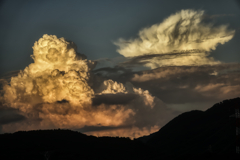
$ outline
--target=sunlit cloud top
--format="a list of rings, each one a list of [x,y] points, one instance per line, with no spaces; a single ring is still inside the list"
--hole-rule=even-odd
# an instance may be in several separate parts
[[[157,57],[152,59],[150,62],[145,65],[154,68],[161,66],[170,65],[192,65],[215,64],[219,64],[220,62],[215,60],[211,57],[209,57],[209,53],[211,50],[215,50],[218,44],[223,44],[227,42],[233,38],[235,31],[233,30],[229,30],[227,25],[214,26],[214,24],[210,23],[204,23],[204,11],[186,10],[182,10],[170,16],[161,23],[150,26],[152,27],[145,28],[140,31],[138,35],[139,37],[135,39],[123,40],[125,39],[120,39],[115,43],[119,48],[117,51],[122,55],[126,57],[133,57],[145,55],[158,54],[165,54],[188,51],[193,50],[199,51],[194,53],[190,53],[174,58],[163,59]]]
[[[136,88],[129,82],[125,84],[108,79],[103,79],[90,72],[94,67],[94,62],[86,59],[84,55],[81,55],[76,52],[76,46],[71,42],[66,41],[64,38],[58,38],[54,35],[49,35],[45,34],[42,38],[35,42],[33,48],[33,56],[34,62],[28,66],[16,76],[11,77],[10,83],[6,81],[3,85],[3,96],[0,96],[0,103],[7,108],[18,110],[24,120],[18,124],[3,125],[3,131],[6,132],[21,130],[56,128],[63,128],[78,129],[87,126],[100,127],[125,128],[124,132],[127,130],[131,131],[134,126],[134,131],[138,132],[138,136],[151,132],[158,129],[161,121],[155,121],[155,118],[147,118],[148,114],[143,114],[148,112],[152,113],[152,117],[157,116],[160,112],[155,112],[162,108],[155,106],[162,106],[164,111],[166,107],[160,99],[154,97],[146,90],[140,88]],[[105,135],[117,136],[120,133],[114,131]],[[129,132],[128,137],[134,137],[135,132]],[[148,119],[148,123],[141,123],[145,120],[144,116]]]

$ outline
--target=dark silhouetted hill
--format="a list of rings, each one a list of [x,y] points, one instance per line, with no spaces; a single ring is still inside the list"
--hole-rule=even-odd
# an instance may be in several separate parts
[[[36,131],[22,131],[11,134],[4,134],[0,135],[0,139],[1,149],[0,159],[8,159],[19,160],[23,159],[36,160],[42,160],[46,159],[51,160],[68,160],[77,159],[81,160],[98,159],[114,159],[118,160],[127,159],[147,159],[146,157],[149,152],[147,147],[143,144],[139,142],[130,140],[129,138],[113,137],[102,137],[98,138],[93,136],[88,136],[81,133],[75,131],[65,130],[40,130]]]
[[[6,160],[8,159],[19,160],[23,159],[28,160],[85,160],[99,159],[110,160],[126,159],[149,160],[155,160],[159,159],[163,160],[180,159],[195,159],[240,159],[235,153],[236,128],[235,127],[236,122],[235,118],[229,118],[235,112],[229,108],[235,104],[240,104],[240,98],[236,98],[231,100],[226,100],[220,103],[216,104],[211,108],[205,111],[192,111],[181,114],[175,118],[159,130],[159,131],[147,136],[132,140],[128,138],[114,137],[99,137],[89,136],[75,131],[67,130],[54,130],[22,131],[11,134],[0,134],[0,142],[1,146],[0,151],[0,159]]]
[[[184,113],[178,116],[168,123],[157,132],[153,134],[148,137],[142,137],[141,141],[145,142],[148,145],[156,148],[159,155],[157,158],[180,158],[184,159],[187,157],[190,159],[197,159],[197,157],[207,158],[206,157],[217,156],[221,157],[224,156],[235,155],[236,149],[235,145],[236,141],[236,120],[234,117],[230,118],[230,115],[234,114],[234,109],[229,109],[234,105],[239,104],[240,109],[240,98],[236,98],[231,100],[226,100],[220,103],[216,104],[208,110],[204,111],[197,111],[197,110]]]

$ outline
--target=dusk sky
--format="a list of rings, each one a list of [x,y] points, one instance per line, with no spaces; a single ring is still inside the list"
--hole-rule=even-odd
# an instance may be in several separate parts
[[[226,99],[240,97],[240,2],[235,0],[148,0],[123,0],[119,1],[101,0],[75,0],[10,0],[0,2],[0,61],[0,75],[2,86],[0,113],[0,133],[22,130],[67,128],[99,136],[107,135],[137,137],[149,134],[158,130],[170,120],[183,112],[194,110],[205,110]],[[34,55],[34,60],[29,56]]]

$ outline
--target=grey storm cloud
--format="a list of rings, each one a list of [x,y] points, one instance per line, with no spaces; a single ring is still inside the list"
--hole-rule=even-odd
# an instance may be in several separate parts
[[[18,112],[19,111],[11,108],[1,107],[0,110],[0,125],[8,124],[22,121],[26,119],[26,117],[22,115]]]
[[[108,104],[127,104],[134,99],[137,98],[138,95],[134,94],[123,94],[120,93],[116,94],[112,94],[96,95],[93,99],[93,105]]]
[[[137,56],[131,57],[127,59],[129,60],[120,63],[115,66],[118,67],[122,67],[129,68],[143,66],[148,64],[149,63],[154,63],[153,60],[154,59],[160,61],[167,60],[184,57],[187,56],[199,56],[199,53],[203,52],[205,52],[197,49],[193,49],[191,50],[186,50],[178,51],[176,50],[170,53],[154,54],[148,54]],[[197,60],[195,60],[195,63],[197,63]]]
[[[156,96],[164,102],[167,103],[190,103],[206,101],[220,101],[226,98],[232,98],[236,97],[240,95],[239,89],[240,89],[239,82],[240,84],[240,64],[236,64],[231,64],[208,65],[196,66],[169,66],[157,68],[155,69],[136,72],[132,72],[124,73],[118,76],[114,75],[112,77],[109,73],[108,77],[118,81],[123,82],[130,81],[134,86],[149,90],[152,95]]]

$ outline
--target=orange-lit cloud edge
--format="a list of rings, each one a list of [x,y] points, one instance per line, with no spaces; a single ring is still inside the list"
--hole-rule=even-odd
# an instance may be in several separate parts
[[[10,82],[5,81],[3,87],[3,96],[0,97],[3,107],[16,109],[26,119],[19,122],[2,125],[2,132],[12,132],[20,130],[50,129],[59,128],[66,128],[77,130],[86,126],[101,127],[110,127],[111,129],[91,131],[85,133],[98,136],[116,136],[136,138],[144,135],[148,135],[158,130],[174,116],[170,107],[158,98],[151,95],[148,90],[135,87],[129,81],[125,84],[101,77],[95,75],[91,72],[96,64],[92,61],[86,59],[84,55],[78,54],[74,44],[54,35],[45,35],[34,43],[32,57],[35,62],[28,66],[16,76],[11,78]],[[211,24],[206,24],[202,23],[204,11],[182,10],[164,20],[163,22],[144,29],[139,32],[139,38],[132,40],[128,40],[128,43],[121,43],[122,39],[115,43],[119,46],[118,52],[126,57],[134,57],[149,54],[159,54],[170,53],[176,50],[184,51],[196,49],[202,52],[169,59],[163,59],[155,58],[144,64],[152,69],[163,66],[189,66],[218,65],[223,63],[209,57],[209,51],[214,50],[219,43],[223,44],[231,39],[234,35],[234,31],[228,30],[226,25],[215,27]],[[181,72],[178,70],[173,71],[167,70],[156,74],[148,73],[141,75],[135,74],[131,81],[136,81],[143,82]],[[221,84],[210,84],[203,86],[199,85],[194,88],[196,91],[207,94],[219,87],[225,92],[235,89]],[[188,72],[194,72],[193,68]]]

